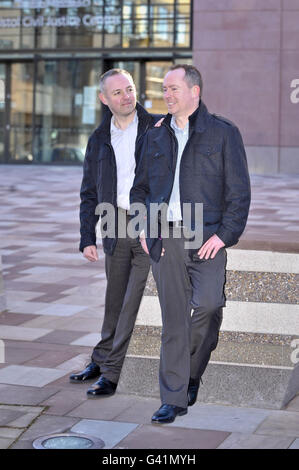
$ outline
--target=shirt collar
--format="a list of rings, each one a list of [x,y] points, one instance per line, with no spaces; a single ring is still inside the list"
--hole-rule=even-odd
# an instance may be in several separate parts
[[[187,123],[184,129],[179,128],[176,123],[175,117],[173,115],[171,118],[171,127],[176,131],[174,132],[179,132],[183,133],[187,131],[188,133],[189,129],[189,120]]]
[[[116,126],[114,121],[114,117],[113,114],[111,120],[110,129],[111,133],[121,132],[125,132],[124,131]],[[133,121],[129,124],[129,125],[126,130],[132,126],[138,124],[138,116],[136,110],[135,113]]]

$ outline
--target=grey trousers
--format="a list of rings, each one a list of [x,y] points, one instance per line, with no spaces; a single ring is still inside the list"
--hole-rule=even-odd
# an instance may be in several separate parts
[[[219,251],[214,259],[202,260],[194,260],[190,258],[189,250],[184,248],[184,238],[173,238],[171,229],[170,238],[162,240],[165,253],[160,259],[158,263],[151,261],[153,274],[156,282],[162,314],[162,330],[159,377],[160,385],[160,392],[162,404],[169,404],[187,408],[187,392],[190,377],[197,379],[202,376],[210,358],[211,352],[217,347],[220,326],[222,321],[222,308],[225,304],[224,290],[226,267],[226,252],[224,248]]]
[[[94,349],[92,355],[92,360],[99,365],[102,374],[109,380],[115,383],[118,382],[121,370],[143,294],[146,283],[150,265],[148,256],[143,250],[138,240],[127,237],[118,239],[113,255],[106,255],[105,262],[107,282],[107,286],[105,300],[105,311],[101,334],[101,339]]]

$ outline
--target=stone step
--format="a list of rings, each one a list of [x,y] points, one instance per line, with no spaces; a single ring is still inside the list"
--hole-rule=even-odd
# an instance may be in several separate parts
[[[275,409],[283,409],[296,394],[298,390],[299,372],[299,364],[295,368],[253,365],[247,364],[218,362],[210,361],[203,376],[203,381],[198,396],[198,402],[205,403],[235,405]],[[141,396],[159,397],[159,385],[158,381],[159,357],[133,356],[126,356],[118,388],[119,393],[133,394]]]
[[[198,400],[204,402],[275,408],[283,408],[299,391],[299,308],[298,303],[299,255],[291,253],[279,253],[248,250],[228,249],[227,278],[225,292],[227,300],[217,348],[212,354],[210,362],[204,374]],[[119,386],[120,391],[148,396],[159,397],[158,375],[162,325],[160,307],[155,283],[150,273],[144,297],[138,315],[136,324],[124,365]]]

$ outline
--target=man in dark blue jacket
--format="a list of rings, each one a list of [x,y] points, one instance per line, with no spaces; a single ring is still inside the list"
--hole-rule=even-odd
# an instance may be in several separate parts
[[[139,234],[144,251],[150,254],[153,274],[157,285],[163,324],[160,366],[160,391],[162,406],[152,417],[152,423],[166,423],[174,421],[175,417],[187,413],[187,406],[191,406],[196,401],[200,380],[208,363],[212,351],[216,348],[222,319],[222,308],[225,304],[224,290],[226,262],[226,247],[236,244],[246,225],[250,202],[250,185],[245,151],[239,130],[232,122],[209,113],[201,98],[202,88],[202,76],[195,67],[188,65],[178,65],[171,68],[164,78],[163,87],[164,98],[169,112],[161,126],[149,130],[145,139],[130,198],[131,203],[143,203],[147,207],[148,221],[153,222],[150,212],[154,205],[165,203],[167,207],[166,222],[170,237],[164,237],[161,228],[161,216],[157,236]],[[189,238],[185,231],[186,225],[191,233],[202,232],[199,245],[185,245]],[[202,219],[196,220],[196,208],[200,204],[202,209]],[[190,210],[187,218],[184,209],[187,205]]]
[[[99,219],[98,205],[104,203],[114,210],[108,222],[116,230],[103,238],[107,284],[105,302],[105,311],[100,340],[93,350],[90,363],[81,373],[70,375],[70,382],[79,383],[101,376],[87,392],[88,397],[100,397],[114,395],[146,283],[149,270],[149,260],[137,239],[129,238],[126,232],[126,226],[130,219],[128,214],[129,206],[129,194],[133,182],[143,137],[146,132],[161,117],[151,115],[140,105],[136,102],[136,90],[132,77],[127,71],[120,69],[111,69],[100,78],[100,99],[110,110],[99,127],[95,130],[89,139],[85,156],[81,189],[80,222],[81,239],[80,250],[89,261],[94,262],[98,260],[96,244],[96,226]],[[121,220],[125,223],[122,232],[125,236],[118,236]]]

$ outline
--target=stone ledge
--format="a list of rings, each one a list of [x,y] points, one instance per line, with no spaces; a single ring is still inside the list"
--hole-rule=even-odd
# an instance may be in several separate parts
[[[264,366],[285,367],[289,367],[293,368],[292,355],[295,349],[291,346],[292,341],[296,340],[296,336],[284,335],[256,334],[222,331],[220,331],[217,349],[212,352],[211,360],[220,362],[252,364]],[[130,343],[128,351],[129,355],[152,357],[159,357],[161,342],[161,327],[149,327],[140,325],[135,327]]]
[[[299,336],[299,306],[295,304],[287,304],[275,303],[227,301],[223,313],[223,320],[221,328],[222,331],[232,331],[248,333],[257,333]],[[139,310],[136,322],[137,325],[157,326],[161,326],[161,311],[159,301],[157,296],[144,296]]]
[[[299,275],[296,273],[283,273],[240,271],[227,270],[226,274],[225,295],[227,300],[231,301],[260,302],[294,304],[298,304],[298,289]],[[151,270],[150,270],[144,295],[149,296],[158,296],[156,285]]]
[[[236,405],[265,408],[283,409],[298,392],[299,386],[299,364],[293,368],[269,367],[240,364],[230,364],[222,362],[210,362],[203,376],[203,380],[198,397],[198,402],[205,403]],[[117,390],[121,393],[155,397],[160,397],[158,380],[159,366],[159,358],[154,357],[126,356]]]

